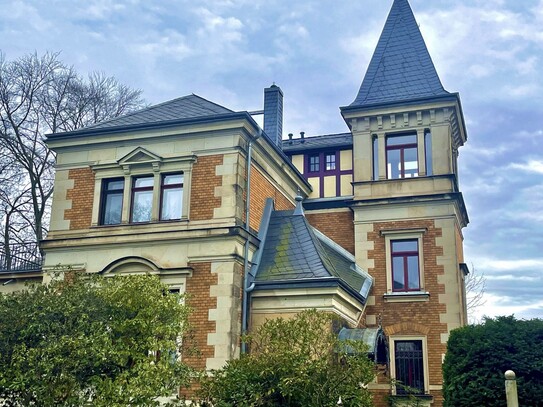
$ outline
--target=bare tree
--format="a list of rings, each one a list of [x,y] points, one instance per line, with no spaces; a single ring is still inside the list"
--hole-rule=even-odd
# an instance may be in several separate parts
[[[475,322],[476,318],[475,313],[481,307],[485,305],[486,301],[484,296],[486,289],[486,278],[484,274],[472,264],[471,271],[466,277],[465,281],[466,299],[466,305],[468,316],[471,321]]]
[[[93,73],[85,80],[72,69],[58,60],[58,53],[48,53],[42,56],[31,54],[9,62],[0,51],[0,204],[1,246],[7,258],[11,245],[15,243],[30,245],[39,243],[45,236],[48,225],[49,207],[53,189],[55,156],[45,143],[45,134],[74,130],[116,117],[144,106],[140,91],[132,89],[101,73]]]

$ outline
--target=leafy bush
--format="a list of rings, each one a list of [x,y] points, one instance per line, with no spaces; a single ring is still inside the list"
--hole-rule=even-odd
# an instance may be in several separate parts
[[[269,320],[254,333],[246,339],[252,352],[236,360],[229,361],[225,367],[203,381],[201,393],[204,405],[212,405],[216,407],[296,406],[305,407],[336,406],[340,397],[344,406],[372,406],[371,396],[364,385],[374,378],[374,366],[367,356],[367,348],[361,343],[339,341],[337,335],[332,329],[333,316],[312,310],[302,312],[292,319],[280,319]]]
[[[516,373],[520,405],[534,407],[543,406],[543,320],[537,319],[525,321],[510,316],[493,319],[486,319],[482,325],[471,325],[452,331],[448,343],[448,348],[443,367],[445,407],[483,406],[490,407],[505,406],[504,372],[510,369]]]
[[[186,328],[187,309],[176,296],[168,294],[167,288],[156,277],[139,275],[108,278],[84,278],[75,276],[65,280],[55,280],[47,285],[37,285],[13,294],[0,295],[0,398],[5,400],[5,405],[44,406],[158,406],[157,396],[171,396],[186,381],[190,370],[181,363],[175,363],[170,356],[178,347],[178,340]]]

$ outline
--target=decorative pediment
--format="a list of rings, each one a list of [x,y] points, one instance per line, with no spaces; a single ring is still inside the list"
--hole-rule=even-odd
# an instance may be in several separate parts
[[[130,168],[133,166],[149,165],[153,167],[153,171],[159,171],[162,161],[162,157],[159,156],[141,147],[138,147],[128,154],[119,160],[118,163],[123,169],[126,174],[130,174]]]

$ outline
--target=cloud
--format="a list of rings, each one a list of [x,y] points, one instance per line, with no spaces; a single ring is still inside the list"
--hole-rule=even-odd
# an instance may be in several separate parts
[[[543,160],[535,160],[533,159],[523,163],[511,163],[508,168],[516,169],[531,173],[539,174],[543,174]]]
[[[520,319],[529,319],[539,317],[541,317],[543,310],[543,300],[534,299],[532,302],[526,303],[519,303],[515,297],[501,296],[486,292],[483,296],[484,306],[477,309],[474,316],[476,320],[481,320],[483,316],[492,317],[514,315]]]

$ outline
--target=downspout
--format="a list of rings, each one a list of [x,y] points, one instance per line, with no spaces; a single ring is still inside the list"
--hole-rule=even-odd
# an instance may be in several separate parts
[[[253,139],[249,140],[248,146],[246,168],[246,194],[245,217],[245,228],[247,235],[244,250],[244,270],[242,306],[242,334],[245,335],[248,330],[249,300],[249,293],[254,288],[254,284],[250,287],[248,286],[249,276],[249,261],[250,231],[250,194],[251,190],[250,185],[251,177],[252,151],[253,143],[262,135],[262,130],[260,129],[258,134]],[[241,353],[243,354],[247,352],[246,343],[242,341],[241,346]]]

